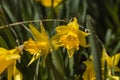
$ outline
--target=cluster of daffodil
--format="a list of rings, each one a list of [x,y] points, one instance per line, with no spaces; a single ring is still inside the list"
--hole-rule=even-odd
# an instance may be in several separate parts
[[[51,51],[56,50],[60,47],[65,47],[67,50],[69,57],[72,57],[74,53],[75,50],[79,50],[79,46],[86,47],[90,46],[86,43],[86,41],[85,37],[89,35],[89,33],[84,32],[80,30],[79,29],[79,24],[77,23],[77,19],[75,18],[74,17],[73,21],[72,21],[66,25],[63,25],[56,27],[56,32],[57,32],[50,40],[49,36],[45,30],[42,24],[40,27],[41,31],[40,33],[34,26],[30,24],[29,27],[30,25],[30,29],[34,37],[34,40],[30,38],[29,40],[24,42],[24,47],[26,51],[31,52],[29,53],[33,55],[33,57],[28,65],[30,65],[34,60],[38,59],[39,56],[44,56],[45,59],[48,53],[49,54]]]
[[[22,79],[22,77],[21,73],[17,70],[16,65],[16,60],[20,59],[20,52],[23,50],[22,48],[27,51],[34,56],[32,58],[31,60],[28,65],[28,66],[37,59],[42,56],[44,57],[44,60],[48,54],[52,51],[54,50],[52,49],[56,50],[60,47],[65,47],[67,50],[69,57],[72,57],[74,53],[75,50],[79,50],[79,46],[86,47],[90,46],[86,43],[86,41],[85,37],[89,35],[89,33],[84,32],[80,30],[79,29],[79,24],[77,23],[77,19],[75,18],[74,17],[73,21],[72,21],[66,25],[63,25],[56,27],[56,32],[57,32],[50,40],[49,36],[45,30],[43,25],[40,26],[41,31],[39,32],[34,26],[30,24],[29,26],[31,31],[34,38],[34,40],[31,38],[29,38],[29,40],[24,42],[22,47],[18,47],[14,49],[10,50],[7,50],[3,48],[0,48],[0,62],[3,64],[0,64],[0,74],[3,73],[3,72],[7,67],[8,71],[8,80],[11,80],[12,78],[12,76],[14,76],[14,80]]]
[[[19,60],[20,58],[20,54],[23,49],[27,51],[33,56],[29,63],[28,62],[28,67],[31,64],[40,57],[44,57],[44,61],[48,54],[52,53],[52,51],[56,50],[61,47],[64,47],[67,51],[69,58],[73,57],[75,51],[79,50],[80,47],[86,48],[90,46],[91,45],[87,44],[86,39],[87,36],[91,34],[86,32],[85,32],[79,29],[79,25],[76,18],[72,18],[74,19],[66,25],[61,25],[57,26],[55,30],[56,30],[56,34],[51,37],[53,38],[50,38],[43,26],[41,23],[40,28],[40,32],[31,24],[29,25],[31,33],[32,33],[33,37],[33,39],[31,38],[29,38],[29,40],[24,42],[22,46],[16,48],[11,50],[7,50],[3,48],[0,48],[0,67],[0,74],[3,73],[7,68],[8,74],[8,80],[12,80],[12,77],[14,77],[14,80],[22,80],[22,75],[18,70],[16,67],[16,60]],[[117,54],[113,57],[109,57],[104,48],[103,53],[103,55],[101,59],[102,66],[101,69],[104,73],[104,62],[107,62],[108,73],[109,72],[107,76],[110,77],[119,79],[119,77],[115,76],[111,76],[111,69],[114,65],[115,70],[120,71],[116,66],[118,63],[120,58],[120,54]],[[83,79],[86,80],[93,80],[97,79],[95,77],[94,65],[92,60],[94,59],[92,57],[91,60],[84,61],[87,67],[83,75]]]

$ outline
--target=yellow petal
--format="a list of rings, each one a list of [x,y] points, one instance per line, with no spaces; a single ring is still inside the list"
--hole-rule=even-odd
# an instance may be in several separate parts
[[[57,34],[55,35],[51,38],[51,42],[54,49],[56,50],[63,45],[59,42],[59,37],[60,39],[61,35]]]
[[[73,21],[72,21],[66,25],[69,26],[67,27],[72,28],[78,30],[79,30],[79,23],[78,25],[77,20],[74,16]]]
[[[0,75],[11,63],[15,60],[7,60],[6,58],[9,52],[9,51],[3,48],[0,48]]]
[[[49,51],[50,47],[49,41],[48,43],[47,41],[41,42],[37,42],[33,40],[30,38],[29,40],[24,42],[24,49],[29,52],[31,52],[29,53],[34,55],[34,53],[38,53],[40,51],[44,51],[42,50]]]
[[[118,53],[111,57],[109,56],[108,55],[105,49],[106,48],[103,48],[102,57],[101,59],[102,67],[104,67],[105,60],[107,63],[108,68],[114,67],[115,72],[116,71],[120,71],[120,70],[117,66],[120,60],[120,53]]]
[[[118,53],[113,56],[112,57],[112,61],[116,67],[117,64],[118,66],[118,64],[120,60],[120,53]]]
[[[74,16],[73,21],[70,22],[66,25],[57,26],[56,29],[57,33],[60,34],[66,34],[71,31],[71,32],[78,33],[79,27],[79,23],[78,25],[77,20]]]
[[[43,24],[40,25],[41,31],[41,35],[44,37],[46,37],[44,38],[48,40],[48,35],[45,30]]]
[[[50,42],[49,37],[46,31],[45,30],[43,25],[42,24],[40,25],[41,31],[41,35],[44,39],[44,42],[48,43],[48,47],[49,45],[50,47],[49,42],[50,44],[49,40]]]
[[[89,47],[91,45],[87,44],[86,40],[86,36],[90,34],[88,34],[79,30],[78,36],[80,41],[80,46],[85,47]]]
[[[7,54],[8,50],[5,49],[0,47],[0,56],[3,55]]]
[[[16,47],[17,48],[9,50],[7,55],[6,58],[7,60],[14,59],[20,59],[20,54],[19,56],[20,50],[20,49]]]
[[[18,80],[22,80],[23,79],[22,75],[18,70],[16,67],[16,61],[13,62],[13,63],[8,66],[8,80],[13,80],[12,78],[14,78],[14,80]]]
[[[39,53],[35,53],[30,61],[27,66],[28,66],[34,62],[34,61],[40,57],[41,53],[40,51]]]
[[[105,64],[105,60],[106,62],[110,61],[111,63],[111,60],[107,53],[105,48],[103,47],[102,51],[102,55],[101,60],[102,66],[103,68]],[[107,62],[107,64],[108,64],[108,63]]]
[[[64,25],[60,25],[62,26],[57,26],[56,29],[55,29],[58,34],[67,34],[71,29]]]
[[[85,48],[90,46],[91,45],[87,44],[85,37],[81,37],[83,36],[79,37],[80,42],[80,46],[84,47]]]
[[[29,54],[33,54],[39,51],[39,50],[36,44],[37,42],[33,40],[30,38],[29,39],[29,40],[24,42],[24,49],[29,52],[31,53]]]
[[[34,1],[41,2],[42,5],[46,7],[51,7],[52,5],[52,0],[36,0]],[[53,0],[53,7],[55,7],[63,0]]]
[[[15,60],[20,58],[20,55],[19,57],[20,50],[17,48],[9,50],[3,49],[5,48],[0,48],[0,52],[1,50],[0,55],[0,74],[11,64],[15,61],[17,61]]]
[[[30,29],[33,35],[36,40],[37,41],[41,41],[39,42],[44,41],[44,38],[45,37],[41,36],[41,34],[34,26],[30,24],[29,27],[30,25]]]
[[[94,69],[94,65],[93,61],[91,61],[87,60],[87,61],[82,62],[85,63],[86,67],[86,69],[83,75],[83,80],[97,80],[94,78],[96,78]]]
[[[11,54],[13,55],[7,55],[6,59],[8,60],[19,59],[20,59],[20,55],[16,54]]]
[[[108,80],[120,80],[119,76],[109,76],[110,77],[106,79]]]
[[[23,80],[23,77],[21,73],[16,69],[15,75],[14,76],[14,80]]]
[[[20,52],[18,48],[13,48],[15,49],[8,50],[9,54],[19,54]]]
[[[0,57],[0,74],[3,73],[3,72],[10,64],[14,62],[14,60],[8,60],[10,61],[6,60],[6,57]]]
[[[8,66],[7,70],[8,78],[7,76],[8,80],[12,80],[13,73],[15,61],[13,63]]]
[[[15,67],[17,66],[14,66],[14,72],[13,77],[14,75],[14,80],[23,80],[23,77],[19,70]]]

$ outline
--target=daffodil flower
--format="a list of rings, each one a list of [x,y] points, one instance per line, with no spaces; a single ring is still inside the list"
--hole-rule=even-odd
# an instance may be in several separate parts
[[[117,66],[117,65],[120,60],[120,53],[118,53],[111,57],[107,55],[109,54],[106,53],[106,51],[104,47],[103,50],[101,60],[101,64],[102,76],[103,80],[104,80],[103,74],[104,76],[104,71],[105,67],[104,69],[105,62],[106,60],[107,66],[107,72],[108,70],[107,75],[107,79],[110,79],[119,80],[119,77],[118,76],[114,76],[111,74],[112,70],[111,70],[113,66],[114,68],[114,70],[118,72],[119,71],[120,73],[120,70]],[[96,78],[94,68],[93,57],[90,56],[90,58],[91,60],[84,61],[83,63],[85,63],[86,67],[86,69],[83,75],[83,80],[96,80]]]
[[[86,64],[86,69],[83,75],[83,80],[96,80],[95,72],[94,69],[94,65],[93,61],[87,60],[88,61],[84,61],[85,66]]]
[[[79,24],[77,23],[77,19],[75,18],[74,17],[73,21],[72,21],[66,25],[63,25],[56,27],[56,30],[57,34],[53,36],[51,40],[54,47],[56,49],[60,47],[64,46],[67,50],[69,57],[72,57],[73,55],[75,50],[79,50],[79,46],[81,46],[85,48],[89,46],[86,41],[85,37],[89,35],[89,33],[84,32],[80,30],[79,29]]]
[[[114,55],[111,57],[108,55],[105,49],[103,49],[103,51],[101,61],[102,65],[104,65],[105,60],[107,62],[107,66],[110,70],[113,66],[115,69],[115,70],[119,70],[120,72],[120,69],[117,67],[116,67],[118,64],[120,60],[120,53],[118,53]]]
[[[2,74],[7,68],[8,76],[8,80],[12,80],[12,75],[14,79],[15,80],[22,80],[22,75],[18,70],[16,67],[16,60],[20,59],[20,55],[21,49],[18,47],[14,48],[16,49],[7,50],[3,48],[0,47],[0,74]]]
[[[35,40],[32,40],[31,38],[27,41],[24,42],[24,49],[29,52],[31,52],[29,53],[33,55],[33,56],[31,60],[28,65],[29,65],[41,56],[45,56],[43,57],[45,58],[49,52],[50,48],[49,36],[48,35],[45,31],[44,27],[43,26],[43,25],[40,26],[41,30],[41,32],[38,31],[34,26],[30,24],[29,27],[30,25],[30,29],[32,33]]]
[[[62,1],[63,0],[53,0],[53,2],[52,4],[52,0],[36,0],[36,2],[41,2],[42,5],[46,7],[51,7],[53,5],[53,7],[55,7],[59,5]]]

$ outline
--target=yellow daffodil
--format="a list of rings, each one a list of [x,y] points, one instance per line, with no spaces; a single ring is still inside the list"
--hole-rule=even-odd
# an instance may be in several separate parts
[[[85,63],[86,67],[86,69],[82,77],[83,77],[83,80],[96,80],[96,73],[94,67],[95,69],[94,64],[92,60],[89,60],[82,62]],[[112,76],[111,74],[111,70],[108,70],[107,75],[107,76],[106,80],[119,80],[120,79],[119,76]],[[104,80],[104,68],[101,67],[102,75],[102,80]]]
[[[86,41],[85,37],[89,35],[89,33],[84,32],[80,30],[79,29],[79,24],[77,23],[77,19],[75,18],[74,17],[73,21],[72,21],[66,25],[63,25],[56,27],[56,30],[57,34],[52,37],[52,40],[51,40],[54,47],[56,49],[63,46],[67,49],[69,57],[72,57],[74,53],[75,50],[79,50],[79,46],[81,46],[85,48],[89,46]]]
[[[41,2],[42,5],[46,7],[51,7],[53,5],[53,7],[55,7],[59,5],[62,1],[63,0],[53,0],[53,2],[52,4],[52,0],[36,0],[37,2]]]
[[[104,47],[103,50],[101,59],[101,63],[102,77],[104,80],[103,74],[104,76],[104,71],[105,67],[104,69],[105,62],[106,60],[107,66],[107,72],[108,70],[107,75],[107,79],[108,79],[112,80],[110,79],[115,80],[119,80],[119,77],[118,76],[114,76],[111,74],[112,70],[111,71],[112,67],[113,67],[115,71],[118,71],[116,72],[120,71],[120,70],[117,66],[117,65],[120,60],[120,53],[118,53],[111,57],[107,55],[109,54],[106,53],[106,51]],[[90,58],[91,60],[84,61],[83,63],[85,63],[86,67],[87,67],[83,75],[83,80],[96,80],[96,78],[94,68],[93,58],[91,55]]]
[[[102,65],[104,65],[105,60],[107,63],[107,67],[110,68],[114,67],[116,69],[114,70],[119,70],[120,71],[118,68],[119,67],[116,67],[118,64],[120,60],[120,53],[118,53],[114,55],[111,57],[108,55],[105,49],[103,49],[103,51],[101,61]]]
[[[12,75],[14,79],[15,80],[22,80],[22,74],[17,70],[16,65],[16,60],[20,59],[20,55],[19,54],[21,51],[22,50],[18,47],[14,48],[16,49],[7,50],[3,48],[0,48],[0,74],[3,73],[7,68],[8,74],[8,80],[12,80]]]
[[[30,38],[29,40],[24,42],[24,49],[29,52],[31,52],[29,53],[33,55],[33,56],[31,60],[28,65],[29,65],[34,61],[37,59],[39,58],[37,57],[44,56],[44,59],[46,57],[49,52],[50,48],[50,46],[49,37],[45,31],[44,27],[43,26],[43,25],[40,26],[41,30],[41,32],[38,31],[34,26],[30,24],[29,27],[30,25],[30,29],[32,33],[35,40],[35,41]]]
[[[94,65],[93,61],[86,60],[88,61],[84,61],[85,65],[86,65],[86,69],[83,75],[83,80],[96,80],[95,72],[94,69]]]

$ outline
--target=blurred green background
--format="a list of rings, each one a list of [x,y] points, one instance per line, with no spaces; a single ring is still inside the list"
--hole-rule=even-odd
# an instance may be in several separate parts
[[[30,28],[28,26],[29,23],[23,23],[23,24],[19,23],[19,22],[27,21],[31,21],[49,19],[58,19],[68,21],[75,16],[78,20],[78,22],[82,27],[83,25],[83,29],[86,28],[88,20],[89,20],[91,26],[93,27],[95,35],[101,40],[107,50],[108,54],[111,55],[116,54],[114,53],[120,52],[120,0],[64,0],[56,7],[47,7],[43,6],[40,2],[36,2],[35,0],[0,0],[0,47],[3,47],[7,49],[11,49],[17,46],[22,45],[24,41],[28,40],[29,37],[32,37],[28,30],[27,31],[26,27]],[[67,52],[64,49],[63,52],[59,49],[56,53],[64,53],[62,54],[58,54],[48,55],[48,57],[46,60],[46,68],[43,68],[41,64],[39,67],[38,65],[39,69],[37,72],[37,65],[36,67],[37,61],[36,61],[31,65],[28,68],[27,65],[32,56],[27,53],[28,52],[22,51],[27,54],[21,54],[21,59],[18,63],[17,67],[21,72],[23,74],[24,80],[75,80],[82,80],[82,75],[85,69],[85,65],[81,62],[85,60],[86,60],[85,55],[89,56],[90,52],[88,49],[81,49],[76,53],[82,53],[80,54],[76,54],[75,53],[74,58],[69,59],[65,53]],[[52,36],[55,32],[54,28],[60,24],[66,24],[66,22],[59,22],[52,20],[54,21],[43,21],[43,23],[50,36]],[[6,80],[6,73],[4,73],[0,76],[0,80]],[[39,30],[39,22],[31,22],[35,25],[36,25]],[[12,25],[14,23],[18,23],[20,24],[16,25]],[[88,17],[90,16],[91,18]]]

